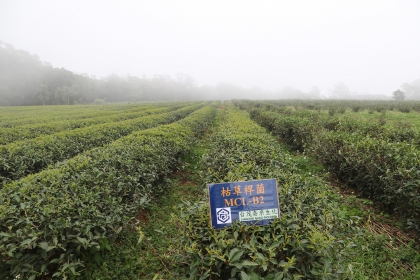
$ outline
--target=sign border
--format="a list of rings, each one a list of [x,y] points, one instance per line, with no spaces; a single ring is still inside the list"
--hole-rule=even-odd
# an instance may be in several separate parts
[[[279,219],[281,214],[279,197],[278,188],[278,182],[277,178],[270,178],[266,179],[261,179],[249,180],[245,181],[245,180],[229,182],[211,183],[207,184],[208,200],[210,219],[209,223],[212,228],[216,230],[219,230],[225,228],[225,227],[220,228],[216,228],[213,224],[213,220],[211,204],[210,197],[210,188],[212,185],[219,184],[228,184],[241,183],[257,181],[272,180],[276,181],[275,182],[275,190],[278,207],[277,207],[279,215]],[[266,226],[264,225],[258,225],[255,223],[257,223],[262,220],[256,220],[254,224],[244,221],[242,222],[238,219],[233,222],[235,222],[244,223],[250,226]]]

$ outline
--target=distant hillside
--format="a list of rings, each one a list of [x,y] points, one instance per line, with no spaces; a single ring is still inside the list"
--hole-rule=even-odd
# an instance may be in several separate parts
[[[125,78],[115,75],[111,75],[105,78],[99,79],[83,74],[77,74],[63,68],[54,68],[50,63],[41,61],[38,56],[22,50],[17,50],[11,45],[0,41],[0,106],[11,105],[40,105],[92,103],[96,99],[101,99],[110,102],[143,101],[165,101],[199,99],[198,88],[191,77],[187,75],[179,75],[176,81],[167,76],[157,75],[150,79],[130,76]]]
[[[360,95],[353,93],[342,83],[335,84],[331,96],[323,97],[317,87],[313,87],[308,93],[300,90],[287,87],[275,92],[267,91],[257,87],[246,89],[227,83],[220,83],[216,86],[198,86],[192,77],[186,74],[180,74],[174,79],[166,75],[156,75],[151,78],[130,76],[122,77],[113,74],[101,79],[85,74],[77,74],[63,68],[54,68],[50,63],[41,61],[38,56],[23,50],[17,50],[11,45],[0,41],[0,106],[17,105],[67,105],[92,103],[96,100],[110,102],[167,101],[207,100],[248,99],[342,99],[377,99],[382,100],[391,98],[391,94],[395,89],[390,89],[389,93],[375,96],[366,94]],[[405,99],[420,99],[420,79],[410,83],[406,83],[401,86],[405,93]]]

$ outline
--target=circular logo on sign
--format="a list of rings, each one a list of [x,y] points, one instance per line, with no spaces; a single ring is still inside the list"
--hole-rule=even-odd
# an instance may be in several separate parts
[[[217,212],[217,218],[218,222],[224,223],[228,222],[231,218],[230,215],[230,211],[227,211],[227,210],[223,208],[218,211]]]

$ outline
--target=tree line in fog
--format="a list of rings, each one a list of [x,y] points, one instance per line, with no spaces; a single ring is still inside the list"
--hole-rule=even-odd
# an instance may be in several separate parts
[[[63,68],[54,68],[50,63],[41,61],[39,57],[23,50],[17,50],[11,45],[0,41],[0,106],[13,105],[68,105],[89,103],[116,102],[167,101],[202,100],[247,99],[319,99],[327,98],[340,99],[391,99],[391,95],[394,90],[399,90],[398,94],[394,94],[394,99],[420,99],[420,79],[413,82],[403,84],[400,89],[392,89],[388,96],[379,96],[359,95],[351,92],[345,84],[341,83],[335,84],[328,97],[321,95],[319,88],[315,86],[307,92],[289,87],[274,92],[255,87],[247,89],[227,83],[220,83],[216,86],[198,86],[189,74],[178,74],[174,79],[167,75],[155,75],[151,78],[145,77],[127,76],[123,77],[113,74],[103,78],[99,78],[85,74],[77,74]]]

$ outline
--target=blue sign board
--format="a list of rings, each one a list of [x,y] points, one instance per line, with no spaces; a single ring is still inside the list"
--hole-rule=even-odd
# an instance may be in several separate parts
[[[248,224],[257,225],[268,225],[271,220],[279,217],[280,213],[277,186],[277,179],[267,179],[261,180],[208,184],[209,192],[210,214],[211,224],[215,229],[219,229],[228,226],[237,220]]]

